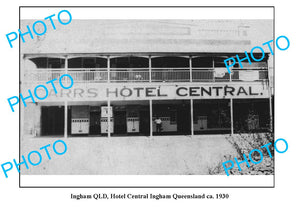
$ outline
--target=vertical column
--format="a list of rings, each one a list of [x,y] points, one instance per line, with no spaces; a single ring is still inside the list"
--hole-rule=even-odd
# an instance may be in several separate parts
[[[193,99],[190,99],[190,108],[191,112],[190,117],[191,115],[191,134],[193,137],[194,133],[194,118],[193,113],[194,115],[193,110]]]
[[[64,74],[68,74],[68,57],[67,54],[64,58],[65,60],[64,73]],[[64,82],[65,81],[67,84],[68,78],[65,78]]]
[[[107,135],[109,139],[111,134],[110,129],[111,124],[110,121],[110,117],[111,119],[110,115],[109,110],[110,112],[110,100],[108,95],[107,102],[107,111],[108,109],[107,117]],[[107,82],[110,83],[110,59],[109,55],[105,58],[107,58]]]
[[[231,73],[229,73],[229,81],[231,82],[232,81],[233,69]],[[231,65],[231,63],[233,62],[229,61],[230,65]]]
[[[192,56],[189,56],[189,68],[190,78],[190,82],[194,81],[193,80],[192,75]]]
[[[152,111],[153,113],[152,104],[152,100],[149,100],[150,112],[150,138],[152,138],[153,134],[153,126],[152,121],[153,123],[152,118],[153,120],[152,116],[153,114]]]
[[[68,106],[67,101],[64,101],[64,138],[68,138],[67,137],[68,132],[67,134],[68,127],[67,129],[68,126],[68,122],[67,124],[68,120]]]
[[[213,57],[212,61],[213,65],[213,82],[215,82],[215,59]]]
[[[149,82],[152,82],[152,67],[151,54],[149,57]]]
[[[108,74],[107,78],[107,82],[110,83],[110,56],[107,56],[107,76]]]
[[[68,72],[68,56],[67,55],[63,58],[65,58],[65,65],[64,70],[66,75]]]
[[[112,137],[111,136],[111,123],[110,119],[111,121],[110,110],[110,104],[111,106],[109,95],[107,101],[108,105],[107,103],[108,109],[108,114],[107,118],[108,126],[108,138]],[[110,83],[110,56],[107,56],[107,82]]]
[[[67,138],[68,122],[68,106],[67,101],[64,101],[64,138]],[[68,57],[66,54],[65,59],[65,64],[64,71],[66,75],[68,72]]]
[[[231,124],[231,135],[235,134],[234,133],[234,129],[233,116],[233,100],[231,97],[230,102],[230,110]]]
[[[108,99],[108,114],[107,118],[108,126],[108,138],[112,137],[111,136],[111,131],[110,133],[111,128],[111,124],[110,119],[111,119],[110,112],[110,99]]]
[[[193,114],[193,101],[194,100],[190,99],[190,108],[191,114],[190,112],[191,128],[191,136],[195,135],[194,134],[194,123],[193,119],[194,121]],[[190,79],[189,79],[191,83],[193,81],[192,74],[192,56],[189,56],[189,69]]]

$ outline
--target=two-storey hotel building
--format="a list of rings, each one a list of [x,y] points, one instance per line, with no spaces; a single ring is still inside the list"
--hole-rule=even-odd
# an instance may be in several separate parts
[[[231,74],[228,73],[224,63],[225,58],[245,58],[245,52],[273,38],[272,22],[267,20],[74,20],[68,26],[64,26],[21,45],[21,91],[24,96],[28,95],[27,89],[33,89],[37,86],[65,74],[71,75],[74,81],[73,88],[66,90],[57,85],[57,93],[48,84],[49,94],[45,100],[36,100],[34,104],[30,99],[26,99],[27,107],[21,106],[21,137],[42,137],[46,136],[63,137],[88,137],[92,136],[101,137],[127,136],[186,135],[217,134],[233,134],[241,132],[257,132],[272,131],[273,115],[272,102],[273,80],[273,57],[265,46],[265,56],[262,61],[249,63],[246,59],[242,62],[243,68],[237,62],[232,68]],[[156,119],[162,120],[161,129],[157,129]],[[23,20],[22,28],[33,20]],[[255,52],[256,59],[261,57],[261,52]]]

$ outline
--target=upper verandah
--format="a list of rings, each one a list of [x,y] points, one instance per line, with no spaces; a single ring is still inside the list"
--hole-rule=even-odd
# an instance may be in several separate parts
[[[252,62],[251,64],[244,61],[241,68],[238,63],[233,66],[231,75],[228,73],[224,63],[224,59],[235,56],[224,54],[209,54],[187,55],[159,55],[153,56],[149,55],[139,56],[127,55],[112,56],[114,55],[107,56],[92,54],[87,55],[83,54],[63,56],[65,55],[48,57],[42,54],[38,55],[36,53],[33,57],[29,55],[24,58],[23,68],[21,69],[24,76],[24,82],[32,82],[47,81],[56,78],[65,73],[71,74],[75,82],[144,82],[190,82],[243,81],[268,81],[270,71],[268,67],[268,62],[269,54],[260,62]],[[258,58],[262,56],[258,54],[254,55]]]

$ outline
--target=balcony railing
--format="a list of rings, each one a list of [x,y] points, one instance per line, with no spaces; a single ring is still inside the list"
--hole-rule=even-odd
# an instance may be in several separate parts
[[[43,82],[51,80],[55,78],[59,79],[62,74],[70,74],[75,82],[86,83],[96,83],[119,82],[219,82],[242,81],[268,81],[268,70],[265,68],[253,68],[241,69],[233,68],[231,75],[223,68],[219,69],[209,68],[192,68],[192,71],[188,68],[152,68],[151,70],[148,68],[110,68],[109,70],[106,68],[70,68],[66,70],[62,68],[63,69],[38,69],[25,71],[24,78],[25,82]]]
[[[149,69],[147,68],[110,68],[110,82],[149,82]]]
[[[82,82],[80,83],[89,82],[107,82],[108,78],[108,73],[106,68],[96,68],[90,69],[74,68],[70,68],[67,70],[67,74],[70,74],[75,82]]]

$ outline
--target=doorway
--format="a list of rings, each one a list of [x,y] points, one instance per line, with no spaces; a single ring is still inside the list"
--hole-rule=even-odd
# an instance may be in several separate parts
[[[177,112],[177,116],[178,130],[178,134],[185,135],[190,135],[191,133],[191,128],[190,111],[190,103],[186,101],[183,101],[185,102],[179,105],[178,104]]]
[[[90,114],[90,135],[100,135],[101,133],[100,116],[101,116],[99,111],[91,111]]]
[[[126,121],[126,111],[114,111],[114,133],[117,134],[127,134],[127,130],[126,126],[127,128]]]
[[[140,132],[142,135],[149,136],[150,134],[150,114],[149,110],[145,111],[140,111]]]
[[[45,136],[54,135],[63,135],[64,133],[64,106],[42,106],[41,109],[41,135]]]
[[[152,123],[153,131],[153,135],[187,135],[191,134],[190,105],[190,101],[188,100],[154,100],[153,103],[153,119]],[[163,122],[161,123],[162,127],[161,132],[157,132],[156,130],[156,126],[155,122],[154,122],[156,118],[158,118]]]

